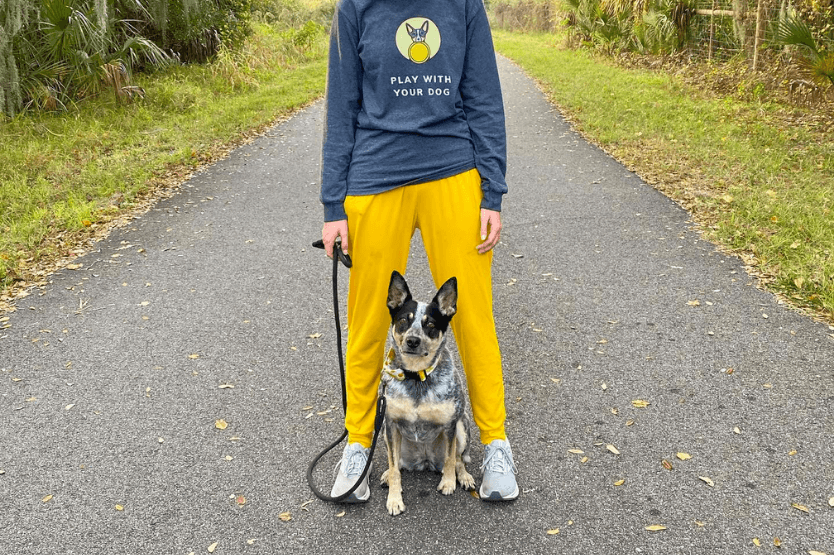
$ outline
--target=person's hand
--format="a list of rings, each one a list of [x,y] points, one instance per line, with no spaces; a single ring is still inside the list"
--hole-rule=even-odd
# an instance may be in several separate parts
[[[483,254],[493,249],[500,239],[500,235],[502,227],[500,212],[481,208],[480,213],[480,237],[483,242],[476,247],[479,253]]]
[[[337,238],[341,238],[341,246],[344,254],[348,255],[348,227],[347,220],[339,220],[337,221],[325,222],[322,231],[322,239],[324,243],[325,251],[328,257],[333,258],[333,251],[335,242]]]

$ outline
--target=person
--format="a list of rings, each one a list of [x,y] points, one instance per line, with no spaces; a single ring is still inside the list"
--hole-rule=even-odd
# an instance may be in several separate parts
[[[493,250],[501,237],[501,203],[506,190],[506,139],[503,104],[492,38],[483,0],[339,0],[331,29],[322,156],[321,199],[325,211],[322,237],[329,257],[338,241],[353,260],[348,292],[347,403],[345,423],[349,436],[330,495],[345,493],[355,482],[365,465],[372,438],[376,400],[390,318],[386,302],[391,271],[405,272],[411,237],[419,228],[436,286],[455,275],[459,288],[458,311],[451,323],[469,388],[473,416],[485,449],[480,497],[486,500],[509,500],[518,497],[517,470],[505,429],[506,416],[501,356],[493,319],[491,269]],[[371,493],[366,480],[346,501],[365,502]]]

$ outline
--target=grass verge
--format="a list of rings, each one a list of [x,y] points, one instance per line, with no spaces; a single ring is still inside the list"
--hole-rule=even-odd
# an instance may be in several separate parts
[[[221,52],[214,64],[180,67],[136,79],[145,91],[145,99],[121,106],[112,97],[86,101],[61,114],[29,114],[0,124],[0,305],[24,295],[27,287],[40,282],[56,262],[84,251],[78,246],[91,237],[102,234],[120,218],[141,208],[159,194],[160,189],[175,187],[197,167],[220,158],[234,145],[321,95],[324,89],[326,38],[324,28],[309,24],[301,28],[282,31],[260,23],[242,51]]]
[[[741,256],[771,290],[831,322],[834,316],[834,150],[829,128],[831,122],[773,103],[753,103],[713,96],[665,73],[622,69],[588,52],[564,49],[560,37],[549,34],[527,34],[495,31],[496,48],[524,68],[573,122],[577,129],[688,210],[703,227],[706,238]]]

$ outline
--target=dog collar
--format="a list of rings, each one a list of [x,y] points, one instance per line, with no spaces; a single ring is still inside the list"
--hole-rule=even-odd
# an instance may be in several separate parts
[[[431,374],[436,367],[437,361],[426,369],[415,372],[406,371],[400,368],[394,367],[393,363],[396,357],[394,349],[390,347],[383,368],[383,372],[388,375],[399,381],[403,381],[407,378],[409,374],[415,375],[419,378],[421,382],[426,380],[427,376]]]

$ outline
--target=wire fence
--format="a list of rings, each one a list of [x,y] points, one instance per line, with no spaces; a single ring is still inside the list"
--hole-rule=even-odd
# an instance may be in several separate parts
[[[644,32],[642,40],[638,31],[645,26],[649,11],[662,14],[667,24],[677,29],[674,51],[665,51],[680,62],[692,64],[708,63],[708,67],[727,66],[756,81],[755,86],[779,92],[803,103],[834,100],[834,88],[824,80],[813,79],[803,67],[803,52],[795,47],[786,47],[776,39],[777,27],[790,14],[796,14],[793,0],[498,0],[492,0],[491,11],[494,25],[502,29],[548,32],[568,29],[568,37],[581,38],[572,45],[592,43],[610,53],[618,49],[630,51],[639,56],[646,47]],[[818,17],[812,28],[824,30],[820,34],[830,45],[834,24],[834,0],[814,0],[828,7],[809,15]],[[834,53],[829,53],[830,59],[834,65]],[[610,48],[616,39],[619,47]]]

